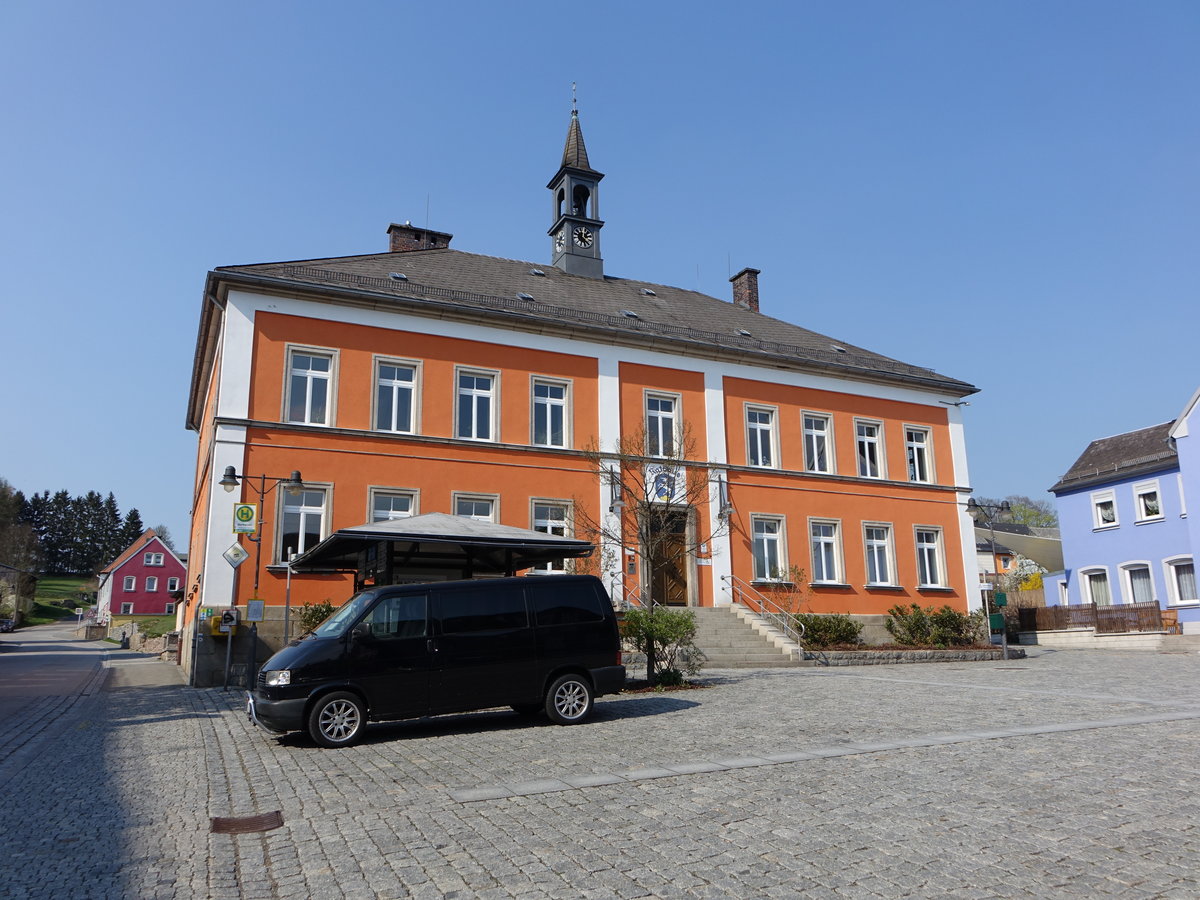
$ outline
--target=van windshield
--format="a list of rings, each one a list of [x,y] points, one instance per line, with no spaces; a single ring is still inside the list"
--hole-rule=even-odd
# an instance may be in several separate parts
[[[371,591],[364,591],[355,595],[350,599],[312,632],[315,637],[339,637],[343,635],[354,621],[358,619],[375,598],[375,593]]]

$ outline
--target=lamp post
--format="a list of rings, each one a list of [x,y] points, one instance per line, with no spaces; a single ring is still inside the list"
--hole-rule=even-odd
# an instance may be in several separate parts
[[[989,550],[992,573],[991,588],[994,596],[998,577],[994,531],[994,517],[999,513],[1007,513],[1012,509],[1008,500],[1002,501],[998,504],[980,503],[973,497],[968,500],[967,510],[973,517],[977,514],[982,514],[986,521],[990,537]],[[1002,643],[1003,657],[1007,660],[1007,624],[1002,624]],[[986,606],[990,617],[991,604],[988,600]]]
[[[219,483],[226,492],[233,492],[240,484],[253,490],[258,498],[259,513],[256,533],[248,537],[256,546],[254,569],[254,598],[258,600],[261,557],[261,532],[262,522],[261,513],[265,506],[265,498],[275,488],[282,485],[286,492],[294,496],[300,494],[305,487],[300,472],[295,469],[288,477],[277,477],[261,474],[256,476],[237,473],[234,466],[227,466]],[[247,689],[252,688],[257,650],[257,621],[252,621],[250,631],[251,641],[249,661],[247,668]]]

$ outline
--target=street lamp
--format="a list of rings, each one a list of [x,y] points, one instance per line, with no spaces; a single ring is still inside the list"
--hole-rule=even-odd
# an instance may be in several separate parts
[[[1011,511],[1011,504],[1006,499],[998,504],[980,503],[972,496],[967,503],[967,510],[973,517],[977,514],[981,514],[984,518],[989,529],[990,538],[989,551],[991,559],[992,578],[991,583],[991,591],[994,596],[998,578],[998,573],[996,563],[996,548],[994,532],[994,517],[999,513],[1007,513]],[[1002,645],[1004,658],[1007,659],[1007,628],[1005,624],[1002,628]],[[991,603],[988,599],[987,608],[990,617]]]
[[[289,495],[298,495],[305,489],[300,471],[294,469],[288,477],[279,477],[262,475],[252,476],[238,474],[234,466],[230,465],[226,467],[219,483],[227,493],[231,493],[241,484],[252,489],[258,496],[260,513],[257,533],[248,537],[256,546],[254,569],[254,598],[258,600],[261,557],[261,512],[265,507],[265,497],[278,486],[282,486]],[[257,655],[257,621],[252,621],[250,630],[251,640],[250,664],[247,670],[247,687],[252,685],[254,663]],[[290,624],[285,620],[285,635]]]

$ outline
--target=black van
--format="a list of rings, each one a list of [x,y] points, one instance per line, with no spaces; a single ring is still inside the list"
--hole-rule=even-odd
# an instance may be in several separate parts
[[[247,693],[247,711],[254,722],[273,732],[304,730],[321,746],[341,748],[360,738],[366,723],[505,706],[530,715],[544,710],[552,721],[564,725],[580,722],[590,714],[594,697],[619,692],[626,681],[615,614],[602,583],[593,576],[551,575],[379,587],[359,592],[314,631],[275,654],[261,668],[254,691]]]

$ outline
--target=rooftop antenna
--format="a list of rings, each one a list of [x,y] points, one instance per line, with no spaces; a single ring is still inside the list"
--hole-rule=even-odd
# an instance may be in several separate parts
[[[427,192],[426,207],[426,218],[425,233],[423,236],[423,249],[428,249],[428,243],[429,239],[428,235],[430,226],[430,194]]]
[[[572,116],[577,116],[578,112],[577,108],[576,83],[572,82],[571,88],[572,92]]]

